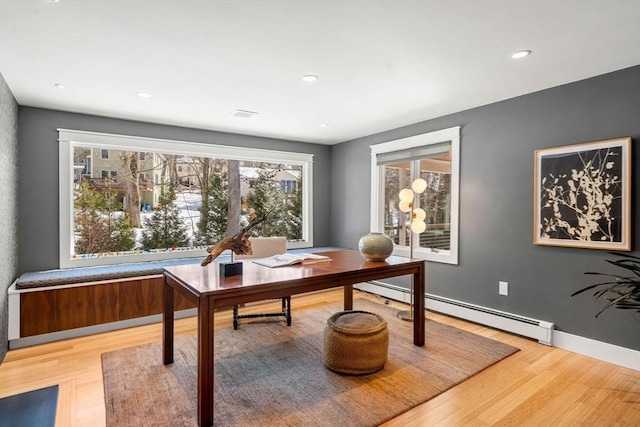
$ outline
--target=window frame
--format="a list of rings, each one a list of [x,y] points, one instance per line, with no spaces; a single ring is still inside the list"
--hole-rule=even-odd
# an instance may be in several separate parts
[[[180,155],[210,157],[214,158],[296,164],[301,166],[303,191],[302,209],[303,225],[301,241],[287,241],[287,248],[304,248],[313,246],[313,154],[230,146],[203,143],[83,131],[58,128],[59,138],[59,256],[60,268],[65,268],[104,265],[125,262],[134,262],[205,256],[207,252],[203,249],[193,249],[162,253],[149,253],[90,258],[70,258],[74,252],[73,225],[74,147],[105,148],[111,150],[155,152]]]
[[[371,203],[370,230],[376,232],[384,232],[383,194],[384,190],[384,166],[377,166],[377,155],[447,142],[451,144],[451,195],[450,250],[446,251],[416,246],[420,239],[414,239],[413,257],[430,261],[457,265],[459,249],[459,198],[460,176],[460,126],[449,128],[417,135],[370,146],[371,154]],[[394,245],[393,255],[410,257],[410,246],[400,245]]]

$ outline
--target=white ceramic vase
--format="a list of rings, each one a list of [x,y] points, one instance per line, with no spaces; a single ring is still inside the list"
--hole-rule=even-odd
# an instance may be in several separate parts
[[[372,232],[364,236],[363,235],[359,241],[359,250],[366,259],[370,261],[383,261],[390,256],[393,251],[394,244],[391,238],[380,232]]]

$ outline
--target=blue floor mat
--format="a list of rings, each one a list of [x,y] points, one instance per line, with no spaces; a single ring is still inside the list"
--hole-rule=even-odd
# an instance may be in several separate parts
[[[48,387],[0,399],[0,409],[1,419],[0,424],[4,427],[55,427],[56,414],[58,397],[58,385]]]

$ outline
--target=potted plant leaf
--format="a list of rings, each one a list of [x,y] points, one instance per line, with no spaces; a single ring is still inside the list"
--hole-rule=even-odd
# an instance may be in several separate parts
[[[571,297],[592,289],[596,289],[593,295],[596,299],[601,298],[605,298],[608,302],[602,310],[595,315],[597,317],[608,308],[613,307],[621,309],[630,309],[640,312],[640,257],[618,252],[610,252],[610,254],[621,258],[616,260],[605,260],[605,261],[622,269],[626,270],[625,274],[614,274],[594,272],[586,272],[583,274],[604,276],[610,278],[610,280],[588,286],[573,293]]]

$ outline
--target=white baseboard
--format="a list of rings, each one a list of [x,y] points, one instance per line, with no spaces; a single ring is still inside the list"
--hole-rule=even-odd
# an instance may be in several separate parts
[[[621,366],[638,371],[640,371],[640,351],[638,351],[615,345],[559,331],[554,331],[554,346],[569,351]]]
[[[552,346],[634,370],[640,371],[640,351],[635,350],[559,331],[553,329],[553,324],[539,320],[541,328],[532,328],[525,324],[519,326],[519,322],[504,322],[503,316],[494,316],[492,312],[514,316],[521,319],[528,319],[513,314],[501,312],[443,298],[426,294],[425,303],[427,310],[438,312],[514,333],[535,339],[544,344]],[[397,301],[409,303],[410,299],[409,289],[381,282],[367,282],[355,285],[354,288],[358,289]]]

